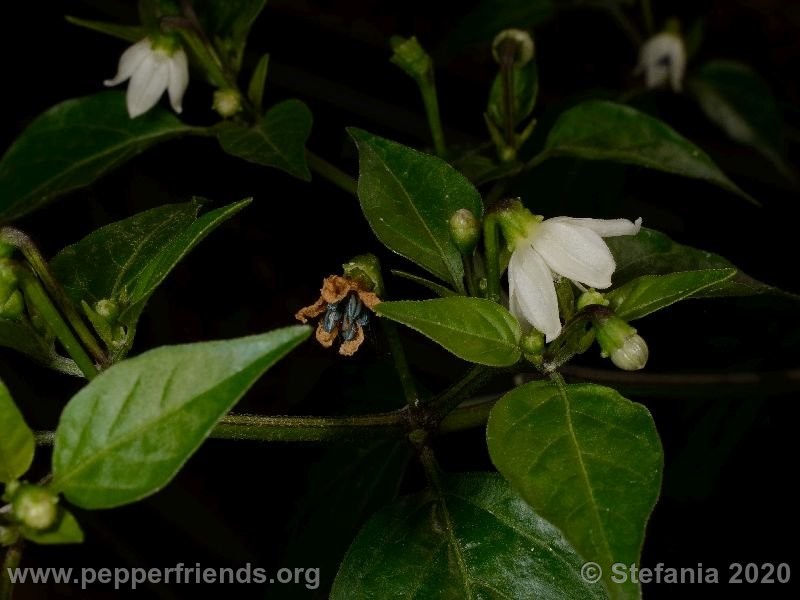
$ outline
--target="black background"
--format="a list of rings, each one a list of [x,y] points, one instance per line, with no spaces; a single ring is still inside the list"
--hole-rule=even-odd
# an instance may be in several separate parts
[[[288,324],[297,308],[313,301],[321,280],[356,252],[376,251],[390,268],[407,266],[378,245],[352,197],[317,178],[310,184],[224,156],[212,139],[186,139],[161,145],[100,180],[19,222],[50,256],[99,226],[163,203],[203,196],[222,204],[254,195],[255,203],[212,235],[180,265],[152,299],[140,325],[134,353],[159,345],[240,336]],[[666,462],[663,493],[649,526],[642,562],[646,566],[715,566],[726,580],[730,562],[790,563],[800,575],[796,554],[797,371],[793,381],[705,389],[665,388],[655,396],[628,394],[650,407],[663,440]],[[459,142],[484,136],[481,114],[494,67],[486,45],[446,57],[442,43],[466,6],[429,2],[271,0],[251,35],[251,49],[273,54],[267,102],[298,96],[310,105],[316,120],[308,147],[355,174],[355,153],[343,129],[351,124],[418,147],[428,144],[425,122],[413,83],[388,62],[388,36],[414,34],[436,51],[441,105],[449,140]],[[172,566],[177,563],[238,567],[247,562],[273,570],[286,565],[284,551],[292,535],[287,524],[305,490],[308,468],[325,453],[320,447],[209,441],[167,489],[136,506],[105,512],[76,512],[88,536],[81,547],[27,549],[25,566]],[[515,188],[536,212],[551,215],[644,217],[646,225],[662,230],[680,242],[721,253],[756,278],[798,293],[795,207],[800,198],[758,155],[727,140],[688,99],[662,92],[639,100],[639,106],[659,115],[710,153],[731,176],[765,205],[761,209],[703,183],[609,165],[553,162]],[[67,98],[96,93],[113,73],[124,43],[66,24],[62,14],[134,22],[133,2],[82,1],[4,5],[3,30],[2,134],[6,147],[38,113]],[[796,313],[785,305],[752,300],[689,302],[642,321],[638,328],[651,345],[651,373],[781,372],[798,366]],[[790,141],[796,143],[800,86],[800,7],[792,2],[745,0],[655,2],[686,19],[706,17],[706,38],[696,61],[719,57],[739,60],[758,68],[781,100]],[[544,131],[553,114],[587,91],[630,85],[636,53],[605,14],[573,10],[536,29],[541,91],[537,112]],[[374,340],[354,359],[346,362],[309,343],[269,373],[243,400],[240,410],[268,413],[337,414],[351,401],[345,390],[357,385],[364,408],[385,406],[397,394],[380,342]],[[64,403],[81,386],[79,381],[45,371],[6,350],[0,352],[0,373],[35,428],[51,430]],[[481,430],[446,437],[440,442],[443,465],[452,471],[491,469]],[[409,334],[414,368],[427,387],[437,391],[462,372],[464,367]],[[647,598],[703,597],[718,590],[767,599],[789,597],[789,585],[737,587],[644,586]],[[113,594],[106,586],[19,587],[18,598],[106,598]],[[212,123],[210,89],[195,78],[185,98],[185,119],[198,124]],[[236,597],[312,597],[303,587],[275,586],[268,588],[215,588]],[[198,592],[190,586],[150,587],[142,591],[146,597],[189,598]],[[413,492],[422,482],[413,465],[401,488]],[[330,554],[341,552],[341,544],[321,536],[315,543]],[[33,475],[46,474],[50,452],[41,449]],[[395,283],[395,293],[420,294],[420,290]],[[592,350],[583,363],[603,367]],[[248,55],[246,73],[256,56]]]

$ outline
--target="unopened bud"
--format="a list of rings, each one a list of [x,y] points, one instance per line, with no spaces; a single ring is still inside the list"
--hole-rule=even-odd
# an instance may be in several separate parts
[[[56,522],[58,497],[47,489],[32,484],[23,484],[14,496],[12,503],[12,514],[21,524],[36,530],[43,530],[52,526]]]
[[[95,303],[94,309],[98,316],[99,316],[110,324],[116,323],[117,319],[119,318],[120,312],[119,305],[114,301],[110,299],[101,299]]]
[[[494,39],[492,45],[492,52],[497,63],[502,65],[507,52],[513,52],[513,65],[518,67],[526,64],[531,61],[534,55],[534,43],[530,34],[526,31],[512,28],[501,31]]]
[[[480,232],[481,228],[480,223],[473,213],[468,209],[462,208],[453,213],[449,221],[450,237],[462,255],[468,256],[471,255],[480,237]]]
[[[390,41],[393,51],[391,62],[402,69],[410,76],[417,79],[427,76],[432,70],[432,62],[430,57],[419,43],[416,37],[406,38],[398,36],[392,36]]]
[[[533,329],[522,336],[521,345],[523,352],[527,355],[540,355],[544,349],[545,345],[545,339],[543,334],[537,330]]]
[[[595,318],[595,324],[596,336],[604,357],[609,357],[618,368],[629,371],[640,370],[646,365],[649,355],[649,350],[643,338],[637,334],[636,330],[626,322],[609,311],[609,313],[600,315]]]
[[[580,296],[577,302],[577,308],[579,311],[587,306],[592,305],[608,306],[610,303],[603,294],[593,289],[589,289]]]
[[[215,91],[213,97],[213,108],[222,118],[229,118],[234,116],[242,110],[242,100],[241,95],[238,90],[231,88],[223,88]]]

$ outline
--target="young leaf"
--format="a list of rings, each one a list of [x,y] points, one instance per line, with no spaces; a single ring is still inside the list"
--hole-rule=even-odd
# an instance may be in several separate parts
[[[263,99],[268,71],[270,54],[264,54],[259,60],[253,71],[248,87],[248,97],[257,111],[260,113],[263,107]]]
[[[606,160],[636,165],[678,175],[707,181],[757,204],[755,200],[739,188],[722,173],[708,155],[663,122],[627,106],[607,101],[592,100],[580,104],[561,114],[549,133],[543,152],[544,157],[568,156],[592,160]]]
[[[140,26],[122,25],[117,23],[91,20],[84,19],[67,15],[65,18],[69,23],[130,42],[137,42],[145,37],[147,33],[145,28]]]
[[[424,301],[408,301],[382,302],[374,308],[377,314],[403,324],[421,333],[464,360],[490,366],[507,366],[515,364],[522,354],[519,348],[521,332],[517,319],[506,309],[495,303],[485,299],[458,296]]]
[[[306,160],[305,145],[311,130],[312,122],[311,112],[302,101],[291,99],[272,106],[254,127],[247,127],[234,123],[227,123],[219,130],[217,135],[221,146],[225,152],[251,162],[278,169],[305,181],[309,181],[311,177]]]
[[[512,92],[511,96],[512,108],[512,126],[517,126],[529,116],[534,109],[538,93],[539,84],[537,64],[532,60],[525,65],[512,67]],[[506,109],[503,88],[503,76],[500,72],[495,78],[490,91],[490,95],[487,107],[487,113],[498,127],[502,128],[506,122]]]
[[[269,368],[306,338],[310,332],[306,326],[294,326],[259,335],[231,340],[162,347],[119,363],[104,372],[72,398],[64,410],[56,432],[53,456],[54,490],[64,494],[74,505],[89,509],[109,508],[134,502],[159,490],[169,482],[210,433],[217,421],[229,411],[253,383]]]
[[[403,498],[373,516],[352,544],[339,570],[330,596],[332,600],[348,600],[352,598],[404,598],[408,600],[426,600],[432,598],[494,598],[552,600],[572,598],[586,600],[607,598],[601,586],[588,583],[579,575],[583,560],[557,529],[538,515],[517,496],[503,479],[495,474],[475,474],[447,478],[441,497],[427,492]]]
[[[696,98],[705,114],[725,131],[735,141],[752,147],[773,163],[777,169],[791,180],[795,178],[793,171],[784,158],[783,124],[777,101],[766,83],[755,71],[744,65],[735,62],[718,60],[709,62],[702,66],[688,82],[687,89]]]
[[[53,545],[82,543],[84,540],[84,536],[83,532],[74,516],[66,509],[60,506],[58,509],[58,514],[56,523],[48,529],[43,531],[33,529],[25,526],[21,527],[21,532],[24,538],[35,543],[42,545]]]
[[[491,458],[497,468],[536,511],[562,530],[566,537],[583,557],[600,565],[610,596],[615,599],[639,599],[639,589],[637,583],[611,583],[611,566],[615,563],[638,564],[646,523],[658,497],[661,480],[663,457],[659,437],[650,414],[643,406],[630,402],[612,389],[590,384],[570,385],[541,381],[521,386],[504,396],[492,410],[487,429],[487,439]]]
[[[159,142],[192,132],[191,128],[180,122],[171,112],[157,107],[140,117],[132,120],[127,114],[123,92],[110,91],[92,96],[66,101],[53,107],[38,117],[15,141],[0,161],[0,221],[6,222],[31,212],[57,197],[75,189],[88,185],[105,173]]]
[[[248,199],[197,216],[203,204],[197,201],[158,207],[98,229],[79,242],[65,248],[52,260],[51,267],[75,303],[79,305],[84,301],[91,307],[100,299],[114,300],[120,307],[120,324],[133,329],[148,299],[179,261],[213,230],[250,203]],[[130,335],[122,346],[128,350],[133,340]]]
[[[350,128],[349,132],[358,146],[360,169],[358,184],[358,194],[363,212],[379,240],[390,249],[406,257],[460,290],[464,289],[463,279],[464,273],[461,255],[451,240],[448,225],[450,217],[461,208],[469,209],[479,219],[483,212],[481,196],[472,184],[443,160],[358,129]]]
[[[704,290],[719,289],[719,286],[736,275],[736,269],[714,269],[671,273],[667,275],[648,275],[637,278],[610,292],[606,296],[618,316],[628,321],[640,318],[682,300],[699,296]]]
[[[47,340],[34,329],[26,319],[17,322],[0,319],[0,347],[10,348],[27,356],[47,367],[63,373],[83,378],[83,373],[72,360],[61,356],[57,354],[52,340]]]
[[[616,261],[616,269],[612,280],[616,287],[643,275],[668,275],[675,272],[715,269],[735,269],[734,265],[724,258],[712,253],[676,243],[663,233],[643,227],[637,236],[620,236],[605,239]],[[694,297],[748,296],[768,293],[789,295],[750,277],[738,270],[735,275],[714,286],[699,291]]]
[[[391,270],[392,274],[398,277],[418,284],[426,288],[438,296],[442,298],[458,296],[458,294],[450,289],[440,284],[423,277],[403,271],[394,269]]]
[[[0,381],[0,483],[6,484],[17,479],[26,473],[32,463],[35,447],[34,436],[14,402],[9,391],[2,381]]]

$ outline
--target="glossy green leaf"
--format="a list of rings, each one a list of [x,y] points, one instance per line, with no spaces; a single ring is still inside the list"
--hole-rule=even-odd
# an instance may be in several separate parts
[[[544,21],[554,13],[554,0],[481,0],[460,21],[448,40],[448,47],[452,53],[466,46],[484,42],[490,42],[501,30],[509,28],[530,28]]]
[[[261,113],[263,106],[263,99],[267,78],[270,55],[265,53],[259,60],[254,69],[248,87],[248,98],[258,112]]]
[[[735,269],[734,265],[721,256],[705,251],[676,243],[663,233],[650,229],[642,228],[637,236],[622,236],[605,239],[614,256],[617,265],[613,278],[614,285],[619,286],[643,275],[668,275],[675,272],[722,269]],[[697,292],[694,297],[748,296],[768,293],[785,294],[779,290],[756,280],[738,270],[734,276]]]
[[[503,396],[492,411],[487,428],[488,446],[493,463],[537,513],[557,526],[582,556],[601,565],[610,597],[617,599],[639,599],[639,586],[631,582],[615,584],[609,580],[613,563],[638,564],[647,521],[659,495],[663,462],[661,444],[651,416],[643,406],[629,401],[612,389],[590,384],[570,385],[541,381],[524,385]]]
[[[513,491],[507,482],[497,475],[476,473],[447,478],[442,496],[423,493],[401,499],[372,517],[352,544],[338,573],[330,596],[332,600],[403,598],[410,600],[427,600],[432,598],[483,599],[589,600],[606,598],[602,586],[585,583],[579,574],[583,561],[555,527],[536,514]]]
[[[205,30],[214,38],[215,43],[220,51],[237,72],[240,68],[246,45],[248,35],[252,26],[266,4],[268,0],[195,0],[195,8],[205,26]]]
[[[131,42],[137,42],[146,36],[146,29],[140,26],[122,25],[117,23],[83,19],[69,15],[64,18],[71,24],[114,37]]]
[[[24,538],[37,544],[47,545],[75,544],[84,542],[84,535],[82,530],[76,519],[68,510],[63,507],[59,507],[57,521],[52,527],[46,530],[42,531],[35,530],[31,528],[23,526],[20,530]]]
[[[358,183],[358,194],[363,212],[379,240],[390,249],[407,258],[461,290],[464,286],[462,257],[450,238],[449,220],[453,213],[462,208],[468,209],[479,218],[483,212],[481,196],[472,184],[443,160],[358,129],[350,128],[349,132],[358,146],[360,171]]]
[[[2,381],[0,381],[0,483],[7,483],[17,479],[27,472],[33,460],[35,446],[33,434],[13,400],[9,391]]]
[[[418,284],[426,288],[438,296],[443,298],[457,296],[459,295],[452,290],[442,285],[420,276],[400,270],[391,270],[392,274],[398,277]]]
[[[733,278],[738,272],[734,269],[716,269],[710,270],[679,272],[663,275],[647,275],[637,278],[610,292],[606,296],[618,316],[626,320],[638,319],[682,300],[698,296],[707,290],[719,289],[723,283]]]
[[[301,502],[295,515],[285,565],[311,565],[320,568],[320,589],[329,589],[339,565],[349,546],[361,527],[374,512],[395,499],[412,450],[408,443],[389,440],[373,442],[363,446],[332,447],[313,467],[309,477],[308,492]],[[298,598],[307,598],[308,590],[300,586],[296,589]],[[295,597],[291,592],[296,590],[288,590],[287,597]]]
[[[23,354],[45,366],[63,373],[79,377],[85,376],[73,361],[57,354],[52,339],[48,340],[41,336],[39,332],[34,329],[27,320],[17,321],[12,321],[0,319],[0,346],[12,349]]]
[[[227,123],[218,132],[218,139],[224,151],[239,158],[262,165],[277,168],[307,182],[311,177],[306,160],[305,145],[311,131],[312,117],[310,110],[302,101],[291,99],[272,106],[255,126],[249,127],[234,123]]]
[[[549,133],[543,152],[544,157],[566,156],[594,160],[604,160],[636,165],[673,174],[707,181],[755,203],[753,199],[739,188],[723,174],[707,154],[675,131],[664,122],[624,105],[606,101],[594,100],[579,104],[561,114]]]
[[[515,127],[527,118],[534,109],[538,95],[539,84],[537,64],[532,60],[524,66],[512,68],[511,121]],[[501,129],[506,123],[506,111],[502,73],[498,73],[491,87],[487,109],[487,113]]]
[[[125,107],[124,92],[108,91],[97,95],[66,101],[53,107],[41,115],[28,126],[7,151],[0,162],[0,221],[7,222],[30,212],[63,194],[91,183],[107,172],[159,142],[192,132],[191,128],[180,122],[171,112],[157,107],[135,120],[129,117]]]
[[[64,410],[56,432],[53,457],[54,489],[64,494],[73,504],[90,509],[108,508],[134,502],[159,490],[169,482],[210,433],[217,421],[229,411],[253,383],[271,366],[309,336],[310,330],[303,326],[294,326],[259,335],[231,340],[162,347],[119,363],[105,371],[73,397]]]
[[[79,305],[84,301],[91,307],[100,299],[112,299],[120,305],[120,324],[133,329],[147,301],[175,266],[201,241],[212,231],[250,203],[248,199],[198,215],[203,205],[198,201],[161,206],[100,228],[77,243],[63,249],[52,261],[51,267],[75,303]],[[133,341],[131,336],[120,345],[127,349]]]
[[[522,354],[519,347],[521,331],[518,321],[509,311],[497,304],[485,299],[458,296],[454,297],[419,301],[382,302],[375,309],[378,315],[403,324],[421,333],[464,360],[490,366],[508,366],[516,363]]]
[[[792,169],[783,157],[785,142],[783,136],[783,125],[779,106],[768,85],[755,71],[745,65],[729,61],[718,60],[705,63],[688,81],[687,90],[696,98],[706,115],[726,132],[733,140],[752,147],[768,159],[788,178],[795,178]]]

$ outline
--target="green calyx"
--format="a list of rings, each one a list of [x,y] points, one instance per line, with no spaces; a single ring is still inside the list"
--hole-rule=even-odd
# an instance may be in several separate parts
[[[342,265],[344,276],[357,282],[367,291],[373,292],[381,298],[384,294],[384,287],[379,260],[375,255],[369,253],[355,256],[348,262]]]
[[[524,207],[519,199],[504,201],[491,215],[498,223],[508,246],[509,251],[513,251],[516,246],[530,237],[538,226],[543,220],[542,216],[534,215],[531,211]]]
[[[609,306],[610,302],[605,296],[605,295],[593,289],[589,289],[580,296],[577,302],[577,310],[581,310],[587,306],[594,305]]]
[[[151,34],[149,37],[151,41],[151,46],[154,51],[160,52],[168,56],[172,56],[176,52],[182,48],[180,37],[178,35],[171,33],[160,33],[156,34]]]
[[[642,369],[646,364],[649,357],[649,350],[643,338],[637,334],[637,330],[632,327],[625,321],[609,310],[604,311],[597,311],[593,317],[596,338],[601,348],[603,358],[609,358],[620,369],[630,371]]]
[[[420,79],[429,75],[432,71],[432,61],[430,57],[419,43],[416,37],[406,38],[399,36],[391,36],[390,43],[393,50],[393,54],[390,60],[394,64],[399,67],[410,76],[416,79]]]

